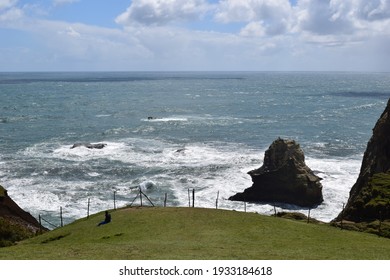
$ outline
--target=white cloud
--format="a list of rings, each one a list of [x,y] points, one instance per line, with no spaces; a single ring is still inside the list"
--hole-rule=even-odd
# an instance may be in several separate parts
[[[137,38],[123,31],[107,28],[98,27],[81,24],[71,24],[64,22],[36,21],[33,32],[45,41],[45,58],[47,68],[55,68],[57,64],[65,64],[68,69],[75,70],[107,70],[108,64],[111,70],[123,70],[132,65],[136,65],[150,56],[150,52],[138,42]]]
[[[307,31],[319,35],[338,35],[353,34],[358,35],[361,31],[375,32],[378,26],[378,21],[382,25],[384,24],[389,27],[390,13],[390,0],[373,0],[369,1],[361,0],[299,0],[296,9],[297,20],[297,29],[300,31]]]
[[[134,0],[126,10],[116,18],[117,23],[122,24],[124,28],[109,28],[52,20],[43,20],[48,16],[31,11],[31,7],[9,0],[0,0],[0,27],[22,31],[18,34],[27,34],[26,40],[18,40],[18,46],[0,49],[0,70],[10,70],[3,67],[27,70],[358,70],[371,69],[390,70],[387,62],[390,55],[387,47],[390,40],[390,29],[389,0],[298,0],[296,5],[291,5],[288,0],[222,0],[215,4],[202,0]],[[178,23],[195,21],[202,26],[201,30],[189,29]],[[56,1],[64,3],[73,1]],[[55,0],[49,2],[51,6]]]
[[[250,37],[260,37],[265,35],[265,29],[262,22],[250,22],[250,23],[245,26],[245,27],[241,29],[240,34],[241,36]]]
[[[75,30],[75,28],[71,26],[68,26],[65,32],[63,32],[69,36],[74,37],[81,37],[81,34]],[[60,33],[61,35],[61,32]]]
[[[125,12],[120,15],[116,18],[116,22],[123,25],[127,25],[135,23],[138,23],[146,25],[162,25],[173,22],[182,21],[195,20],[200,18],[208,11],[209,7],[206,0],[164,0],[166,1],[158,0],[134,0]]]
[[[358,3],[357,8],[356,6],[357,13],[360,17],[361,18],[370,21],[389,19],[390,19],[390,0],[377,0],[365,1],[360,0]]]
[[[298,2],[297,9],[298,26],[300,30],[307,31],[316,34],[321,35],[353,33],[355,29],[353,20],[350,16],[351,12],[350,1],[326,0],[302,0]]]
[[[244,23],[255,22],[258,28],[260,21],[267,35],[277,35],[285,33],[289,31],[292,20],[293,12],[290,2],[287,0],[224,0],[220,2],[215,15],[216,20],[223,23],[238,22],[246,22]],[[250,25],[247,27],[252,27],[255,25]]]
[[[7,26],[10,23],[15,22],[23,18],[24,16],[24,14],[22,10],[15,7],[12,7],[8,9],[1,13],[0,14],[0,28],[2,24],[3,25]]]
[[[19,1],[17,0],[0,0],[0,10],[12,7]]]

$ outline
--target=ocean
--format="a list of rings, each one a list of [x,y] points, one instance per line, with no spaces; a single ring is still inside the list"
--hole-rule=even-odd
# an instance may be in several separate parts
[[[0,73],[0,183],[21,207],[36,217],[40,215],[55,225],[59,224],[60,208],[66,224],[88,214],[88,200],[90,214],[113,208],[139,204],[139,188],[157,206],[170,206],[189,207],[189,191],[195,190],[195,207],[215,208],[218,196],[218,208],[272,215],[276,206],[277,211],[297,211],[307,214],[308,210],[294,205],[234,202],[227,200],[230,196],[251,186],[251,179],[247,172],[261,166],[265,151],[277,137],[297,140],[304,152],[307,165],[322,178],[324,202],[310,212],[311,217],[327,222],[336,217],[348,199],[349,192],[359,173],[363,155],[374,126],[384,109],[390,94],[390,73],[304,72],[106,72],[34,73]],[[74,143],[107,143],[103,149],[89,149],[82,146],[71,149]],[[142,204],[150,205],[145,197]]]

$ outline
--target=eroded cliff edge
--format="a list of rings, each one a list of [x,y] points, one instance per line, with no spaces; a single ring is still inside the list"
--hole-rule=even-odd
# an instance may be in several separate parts
[[[13,243],[21,240],[35,235],[48,229],[41,227],[37,220],[29,213],[20,208],[14,200],[8,195],[7,190],[0,185],[0,247],[12,245]]]
[[[348,201],[344,209],[334,221],[346,220],[356,222],[371,222],[376,220],[381,222],[390,219],[390,98],[386,107],[373,129],[373,133],[368,143],[364,154],[359,176],[356,182],[351,189]]]

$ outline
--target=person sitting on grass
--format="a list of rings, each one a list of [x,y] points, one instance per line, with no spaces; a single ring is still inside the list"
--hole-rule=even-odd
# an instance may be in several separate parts
[[[106,224],[111,222],[111,215],[107,212],[109,211],[105,211],[105,217],[104,221],[103,221],[98,224],[98,226]]]

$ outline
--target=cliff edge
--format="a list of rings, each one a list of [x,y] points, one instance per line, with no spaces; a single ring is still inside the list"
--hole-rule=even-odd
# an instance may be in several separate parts
[[[11,245],[15,242],[29,237],[35,235],[43,230],[46,231],[47,229],[40,226],[37,220],[29,213],[25,211],[16,204],[9,196],[6,189],[4,189],[0,184],[0,247],[5,246]]]
[[[355,222],[368,222],[376,220],[390,220],[390,100],[389,98],[387,106],[374,127],[372,136],[369,141],[364,155],[359,176],[356,182],[351,189],[348,201],[343,211],[338,216],[335,221],[347,220]]]

